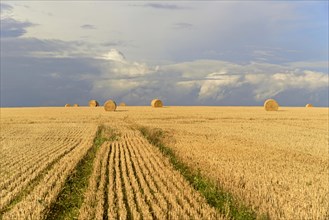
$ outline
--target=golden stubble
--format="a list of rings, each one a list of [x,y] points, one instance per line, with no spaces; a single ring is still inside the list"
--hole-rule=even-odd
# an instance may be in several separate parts
[[[126,132],[130,125],[137,124],[157,128],[161,128],[171,134],[173,140],[170,145],[182,160],[232,193],[239,199],[245,202],[261,213],[267,213],[273,219],[322,219],[328,216],[329,177],[328,172],[328,108],[296,108],[280,107],[280,111],[270,112],[264,111],[263,107],[164,107],[156,110],[151,107],[125,107],[121,109],[119,105],[116,112],[107,112],[102,108],[81,107],[77,108],[1,108],[1,143],[1,161],[7,157],[14,161],[23,157],[25,148],[39,149],[44,145],[46,149],[57,148],[51,144],[52,137],[63,138],[61,131],[65,127],[73,134],[77,131],[91,133],[82,129],[85,125],[96,126],[104,123]],[[129,160],[127,160],[125,171],[128,175],[122,181],[129,179]],[[125,148],[118,143],[114,148],[120,150],[125,154]],[[121,156],[115,154],[108,157],[114,161]],[[133,181],[129,184],[132,190],[137,187]],[[50,136],[39,132],[50,130]],[[1,168],[1,173],[9,173],[7,169]],[[28,143],[24,145],[24,136],[28,139]],[[64,149],[73,144],[65,145],[63,140]],[[158,206],[161,211],[161,198]],[[141,195],[136,192],[137,200]],[[26,146],[21,149],[14,146]],[[120,215],[124,216],[126,212],[122,211]],[[106,166],[101,163],[99,167]],[[140,201],[141,207],[145,205]]]

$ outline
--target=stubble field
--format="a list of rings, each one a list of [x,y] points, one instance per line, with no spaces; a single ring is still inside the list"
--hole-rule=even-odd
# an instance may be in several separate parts
[[[105,112],[102,107],[94,108],[85,107],[71,108],[57,108],[1,108],[0,171],[1,215],[3,219],[19,219],[23,217],[34,219],[45,218],[65,183],[66,178],[72,173],[81,159],[91,147],[98,127],[103,124],[118,132],[117,140],[107,140],[99,147],[93,163],[93,170],[83,197],[83,202],[77,213],[80,219],[124,218],[143,219],[155,218],[164,219],[216,219],[225,218],[207,204],[204,198],[192,188],[179,172],[174,170],[169,161],[134,128],[138,126],[161,129],[167,134],[165,144],[171,148],[182,162],[211,180],[222,189],[233,194],[235,198],[250,207],[261,216],[265,216],[271,219],[324,219],[329,217],[328,206],[329,189],[328,136],[328,108],[282,108],[276,112],[266,112],[260,107],[167,107],[155,109],[150,107],[119,107],[116,112]]]

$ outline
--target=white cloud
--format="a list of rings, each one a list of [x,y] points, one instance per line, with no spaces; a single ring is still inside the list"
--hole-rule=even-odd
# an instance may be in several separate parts
[[[319,90],[328,89],[328,73],[293,68],[294,66],[252,62],[248,64],[244,65],[218,60],[200,60],[150,67],[148,65],[130,61],[120,62],[123,55],[109,60],[107,68],[103,71],[102,78],[94,81],[94,92],[102,94],[114,94],[121,97],[128,97],[136,99],[136,94],[142,95],[144,100],[150,98],[154,95],[160,96],[175,103],[179,103],[179,100],[188,100],[190,104],[201,104],[224,102],[228,100],[235,100],[237,104],[242,100],[251,103],[258,103],[263,101],[268,98],[274,98],[285,92],[291,92],[299,90],[316,94]],[[300,94],[296,92],[292,96],[298,97]]]
[[[317,89],[326,88],[328,89],[329,82],[328,79],[328,74],[325,73],[306,70],[302,71],[298,70],[293,70],[286,72],[280,72],[268,75],[264,74],[249,74],[245,76],[245,83],[251,84],[253,91],[254,96],[256,100],[261,100],[265,99],[269,97],[273,97],[282,92],[293,89],[300,89],[311,92],[316,92]]]
[[[161,70],[167,72],[176,72],[180,74],[183,78],[192,79],[203,79],[203,78],[208,76],[210,73],[226,71],[224,70],[227,68],[233,69],[238,66],[236,64],[224,61],[216,60],[197,60],[195,61],[185,62],[173,64],[166,65],[161,67]]]
[[[135,89],[145,86],[149,81],[142,78],[155,73],[159,70],[159,66],[151,67],[144,63],[140,63],[135,61],[130,61],[126,59],[123,53],[115,49],[111,49],[110,51],[101,57],[97,58],[102,61],[101,65],[101,76],[92,80],[92,93],[98,95],[105,99],[109,95],[113,97],[122,97],[127,95]]]
[[[200,86],[200,82],[195,80],[191,81],[180,81],[176,83],[177,86],[189,90],[195,87],[199,87]]]
[[[244,87],[247,92],[251,91],[253,96],[254,101],[262,101],[262,100],[270,97],[274,97],[283,92],[294,89],[300,89],[311,92],[315,92],[319,89],[328,89],[328,75],[327,73],[305,70],[295,69],[294,66],[280,65],[264,63],[251,63],[247,65],[240,65],[227,62],[205,60],[190,62],[188,66],[187,63],[171,65],[169,69],[172,71],[177,67],[176,71],[181,73],[184,78],[189,78],[191,81],[182,81],[177,83],[177,85],[191,90],[197,88],[199,89],[198,98],[201,99],[207,99],[220,100],[226,98],[235,93],[235,89]],[[210,72],[206,76],[205,74],[206,70]],[[212,72],[209,70],[217,70],[216,72]]]
[[[265,81],[267,77],[265,74],[246,74],[245,77],[245,79],[248,83],[257,85],[258,84],[259,84]]]
[[[54,78],[52,79],[57,79],[61,78],[61,74],[56,72],[54,72],[50,74],[50,77]]]
[[[98,95],[99,96],[104,99],[107,99],[115,97],[120,97],[124,96],[128,94],[134,89],[139,87],[143,85],[145,82],[139,82],[122,79],[118,79],[120,80],[98,80],[94,82],[92,90],[92,94]]]
[[[100,57],[100,58],[105,60],[108,61],[103,67],[103,72],[102,76],[106,78],[106,77],[110,78],[114,77],[118,78],[123,77],[135,77],[142,76],[158,71],[159,67],[160,66],[150,67],[145,63],[141,63],[134,61],[130,61],[126,59],[123,53],[115,49],[111,49],[109,52]]]
[[[119,51],[115,49],[111,49],[110,51],[102,56],[102,58],[108,60],[115,61],[123,63],[126,63],[126,59],[124,55]]]
[[[291,87],[296,88],[300,88],[309,89],[311,90],[319,88],[328,86],[328,75],[318,72],[311,71],[307,70],[306,70],[301,73],[289,72],[291,73],[277,73],[272,76],[273,81],[279,85],[285,88]]]
[[[226,75],[219,77],[218,74],[215,80],[205,80],[201,85],[199,94],[199,98],[201,99],[210,98],[218,101],[219,100],[224,99],[228,92],[231,92],[232,88],[237,87],[242,83],[240,81],[239,83],[240,76],[234,75]]]

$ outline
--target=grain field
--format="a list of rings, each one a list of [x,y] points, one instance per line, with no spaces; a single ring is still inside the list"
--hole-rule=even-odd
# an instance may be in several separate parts
[[[0,143],[1,147],[0,158],[0,198],[0,212],[3,219],[20,219],[26,217],[37,219],[44,214],[55,199],[65,181],[67,176],[74,170],[76,165],[92,145],[92,142],[96,132],[97,126],[93,124],[85,125],[73,124],[31,123],[27,123],[23,120],[20,120],[15,123],[1,123],[1,136]]]
[[[113,142],[105,142],[97,154],[92,177],[91,176],[89,187],[85,195],[85,201],[81,208],[79,219],[142,219],[223,219],[213,208],[209,207],[203,198],[193,189],[188,184],[179,173],[172,168],[167,159],[143,138],[140,136],[139,132],[127,129],[123,135],[122,140]]]
[[[122,136],[117,140],[106,140],[98,150],[94,159],[91,175],[87,180],[88,186],[86,191],[81,195],[83,202],[76,217],[82,219],[125,218],[142,219],[212,219],[223,217],[208,206],[204,198],[190,186],[179,172],[174,170],[168,159],[156,148],[147,141],[134,127],[143,126],[151,129],[160,129],[165,135],[163,143],[172,150],[180,161],[213,182],[221,189],[232,194],[236,200],[246,205],[256,212],[257,216],[269,219],[329,219],[329,195],[328,108],[281,107],[278,111],[265,111],[263,107],[174,107],[168,106],[161,108],[124,106],[119,106],[116,112],[108,112],[101,108],[80,107],[76,108],[53,107],[33,108],[1,108],[0,167],[0,216],[4,219],[42,219],[47,215],[49,207],[55,201],[67,178],[73,173],[78,163],[92,145],[98,127],[103,124],[120,132]]]

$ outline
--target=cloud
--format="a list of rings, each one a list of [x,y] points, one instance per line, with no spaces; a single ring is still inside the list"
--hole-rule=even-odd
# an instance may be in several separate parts
[[[3,38],[18,37],[22,36],[27,32],[26,29],[27,28],[36,25],[29,22],[22,22],[15,20],[11,18],[1,18],[0,37]]]
[[[206,80],[201,83],[199,94],[198,98],[203,99],[212,99],[216,101],[223,99],[227,94],[228,92],[232,92],[233,87],[238,87],[241,82],[239,82],[240,76],[232,75],[224,75],[222,76],[218,76],[213,80]]]
[[[148,7],[158,9],[177,10],[186,9],[190,8],[189,7],[181,6],[173,4],[161,3],[147,3],[141,6],[146,7]]]
[[[120,57],[120,59],[108,59],[109,63],[101,72],[102,77],[97,79],[93,82],[93,94],[105,97],[110,94],[133,105],[148,104],[148,101],[155,97],[162,98],[167,103],[171,105],[262,105],[263,101],[268,98],[276,98],[281,105],[304,105],[305,102],[311,102],[315,104],[324,106],[328,105],[328,100],[318,97],[325,97],[328,90],[328,74],[311,70],[294,68],[294,66],[252,62],[244,65],[235,63],[217,60],[200,60],[171,64],[166,64],[159,67],[151,67],[145,64],[142,68],[137,68],[136,63],[128,61]],[[119,51],[113,52],[112,50],[111,54],[117,54]],[[282,96],[290,96],[289,100]]]
[[[80,28],[90,30],[96,29],[96,26],[89,24],[83,24],[85,25],[81,25]]]
[[[10,11],[14,8],[10,5],[5,3],[0,3],[0,12],[2,13],[6,11]]]
[[[85,46],[78,42],[68,42],[57,40],[44,40],[33,38],[29,38],[23,37],[25,38],[1,38],[1,57],[19,57],[23,56],[27,57],[50,58],[55,58],[72,57],[83,56],[82,54],[78,54],[79,50]]]
[[[120,4],[104,3],[109,5],[71,2],[64,11],[62,3],[47,4],[39,4],[29,1],[26,8],[16,3],[12,6],[1,3],[1,94],[5,104],[41,105],[48,102],[61,104],[63,100],[69,102],[92,98],[103,100],[109,96],[116,100],[123,99],[130,104],[149,104],[149,100],[155,97],[161,98],[169,105],[259,105],[268,97],[276,98],[283,105],[301,105],[307,101],[317,105],[328,106],[328,34],[327,3],[303,3],[275,1],[269,2],[232,2],[216,1],[204,3],[162,2],[144,2],[136,3],[138,7],[126,7],[127,3]],[[83,23],[87,11],[95,19],[90,23]],[[61,31],[73,24],[79,24],[69,32]],[[75,40],[93,29],[84,40]],[[60,22],[57,18],[63,20],[72,19],[70,23]],[[48,12],[61,16],[47,17]],[[31,27],[37,22],[41,21],[42,25]],[[72,8],[77,9],[72,17]],[[305,13],[311,10],[317,13]]]
[[[125,63],[126,61],[126,59],[124,55],[119,51],[115,49],[111,49],[109,52],[103,55],[103,59],[109,60],[111,61],[115,61]]]
[[[274,97],[283,92],[293,89],[298,90],[302,90],[316,93],[318,89],[328,88],[329,83],[328,78],[328,74],[307,70],[299,71],[301,70],[292,70],[282,73],[275,73],[270,75],[266,74],[256,74],[258,75],[250,74],[246,75],[244,82],[250,84],[253,89],[253,92],[255,100],[262,100],[268,97]]]
[[[216,101],[226,100],[237,92],[241,92],[239,88],[243,87],[245,91],[253,94],[250,103],[258,103],[264,99],[271,97],[275,97],[285,91],[293,89],[297,90],[301,89],[307,91],[315,93],[323,88],[328,89],[328,73],[319,72],[308,70],[295,69],[291,66],[279,65],[264,63],[251,63],[246,65],[242,65],[220,61],[202,60],[191,62],[172,65],[167,70],[172,71],[176,70],[181,75],[183,80],[177,84],[192,89],[199,88],[198,98]],[[166,69],[164,66],[160,69]],[[245,94],[241,93],[241,97]]]
[[[102,59],[106,59],[107,54],[112,44],[104,43],[97,44],[84,41],[66,41],[50,39],[42,39],[26,37],[20,37],[18,38],[1,38],[1,56],[12,56],[10,57],[19,56],[23,56],[43,58],[79,58]],[[104,50],[104,55],[100,57],[99,54]],[[105,51],[107,52],[105,55]]]
[[[288,63],[285,65],[287,65],[293,68],[298,69],[314,69],[318,71],[327,72],[328,72],[329,63],[328,59],[327,61],[301,61]]]
[[[88,60],[79,58],[56,58],[20,57],[16,56],[14,57],[1,57],[1,106],[64,106],[65,103],[78,103],[81,105],[87,105],[88,99],[92,98],[90,95],[91,86],[90,81],[83,79],[83,76],[88,74],[93,75],[93,79],[99,75],[98,69],[91,65],[92,60]]]
[[[173,24],[173,28],[176,29],[191,29],[195,26],[194,25],[189,23],[180,22],[178,23]]]
[[[27,33],[27,28],[34,26],[36,26],[37,25],[28,21],[20,21],[13,18],[13,14],[12,12],[13,8],[10,4],[0,3],[1,10],[1,14],[0,21],[1,22],[0,29],[0,38],[16,38],[22,36]]]
[[[150,68],[147,64],[134,61],[135,62],[128,61],[125,57],[123,53],[115,49],[111,49],[108,53],[104,54],[100,59],[102,59],[106,61],[102,66],[103,72],[104,72],[103,77],[115,78],[126,77],[134,77],[143,76],[151,73],[157,71],[158,67],[152,68]]]
[[[61,106],[67,103],[78,103],[82,105],[86,104],[87,100],[92,98],[90,93],[93,80],[101,76],[97,61],[91,56],[86,56],[86,54],[80,54],[79,48],[87,46],[79,42],[68,42],[57,40],[44,40],[22,37],[24,38],[1,38],[1,93],[1,106]]]
[[[111,98],[119,99],[122,97],[127,96],[132,93],[136,89],[140,88],[145,85],[145,82],[141,82],[127,79],[115,79],[107,80],[109,79],[105,79],[103,80],[97,80],[93,83],[93,87],[91,91],[92,94],[94,94],[100,98],[105,100]]]
[[[281,105],[304,105],[309,102],[317,106],[328,106],[328,69],[321,71],[315,69],[325,67],[328,61],[304,61],[292,63],[276,64],[261,62],[253,62],[242,64],[220,60],[195,60],[187,62],[165,62],[161,65],[154,64],[128,59],[119,49],[111,49],[94,56],[95,51],[89,52],[87,48],[97,48],[97,45],[88,44],[84,42],[70,42],[55,40],[43,40],[23,37],[25,38],[1,38],[1,94],[2,106],[61,105],[72,102],[83,104],[90,98],[94,98],[102,102],[109,98],[119,101],[124,101],[131,105],[149,105],[149,101],[155,97],[162,98],[166,105],[261,105],[266,98],[276,98]]]
[[[50,73],[50,75],[49,75],[51,78],[58,79],[62,78],[61,74],[56,72],[52,72],[54,73]]]
[[[118,40],[116,41],[110,41],[102,43],[100,44],[103,46],[108,47],[112,47],[117,46],[115,47],[120,46],[127,46],[127,43],[129,43],[122,40]]]

